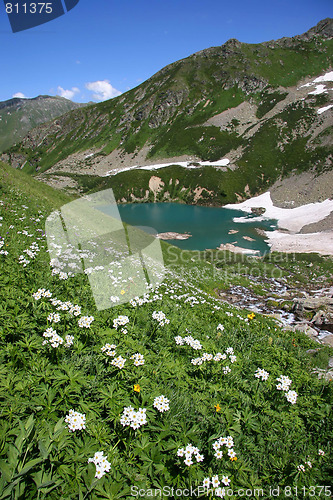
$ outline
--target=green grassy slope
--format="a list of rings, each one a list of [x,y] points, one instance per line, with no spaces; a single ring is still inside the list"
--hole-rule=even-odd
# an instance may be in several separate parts
[[[84,104],[79,104],[58,96],[53,97],[49,96],[39,96],[33,99],[23,98],[14,98],[0,103],[0,153],[5,150],[10,148],[14,144],[18,142],[33,128],[41,124],[51,120],[71,110],[84,106]]]
[[[169,245],[163,245],[168,275],[156,291],[147,290],[144,300],[115,306],[103,311],[96,311],[87,276],[83,274],[66,279],[51,273],[44,232],[45,217],[67,199],[60,200],[58,192],[42,191],[37,182],[1,166],[0,245],[0,398],[0,497],[18,500],[130,498],[136,487],[145,490],[164,487],[185,489],[202,485],[204,478],[223,477],[233,490],[261,488],[268,499],[270,486],[288,492],[296,488],[307,496],[320,485],[328,495],[333,470],[330,440],[332,435],[332,382],[321,380],[311,373],[312,362],[305,350],[318,346],[299,332],[282,332],[273,319],[259,315],[248,317],[248,312],[215,300],[213,289],[226,283],[225,270],[206,262],[208,255],[180,251]],[[147,422],[136,430],[120,423],[124,408],[145,409]],[[110,463],[110,469],[101,479],[95,478],[96,467],[87,460],[102,450]],[[71,334],[74,339],[72,346],[51,347],[43,333],[52,326],[61,338]],[[191,444],[199,449],[204,458],[188,466],[177,451]],[[85,415],[85,429],[69,431],[65,418],[71,409]],[[297,401],[293,404],[286,399],[286,391],[276,389],[277,379],[281,374],[291,379],[290,390],[297,392]],[[229,447],[222,445],[223,458],[217,458],[212,445],[218,438],[231,436]],[[175,336],[190,336],[200,342],[202,349],[195,349],[188,344],[176,345]],[[154,406],[154,399],[162,395],[169,399],[169,408],[162,413]],[[115,292],[123,297],[130,293],[131,282],[121,282]],[[191,364],[191,359],[202,357],[204,353],[222,358],[218,361],[207,360],[199,364]],[[170,322],[161,326],[153,317],[154,311],[162,311]],[[125,334],[113,321],[120,316],[128,317]],[[266,381],[254,377],[258,366],[271,374]],[[107,343],[115,345],[116,356],[107,355],[100,349]],[[145,363],[135,367],[131,357],[137,353],[143,355]],[[79,326],[79,318],[92,316],[93,320],[88,328]],[[118,368],[111,362],[120,355],[126,360],[123,368]],[[77,316],[68,312],[72,305],[81,306]],[[60,314],[60,322],[52,322],[51,313]],[[33,297],[39,288],[45,290]],[[141,392],[133,390],[137,383]]]

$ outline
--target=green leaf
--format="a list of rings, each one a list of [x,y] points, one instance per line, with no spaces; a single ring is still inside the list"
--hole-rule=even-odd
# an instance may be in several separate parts
[[[10,466],[4,460],[0,460],[0,470],[2,475],[7,482],[8,482],[11,480],[12,476],[12,472]]]
[[[43,462],[44,459],[42,458],[38,458],[36,459],[30,460],[19,473],[14,476],[14,480],[15,479],[25,474],[38,464],[42,462]]]

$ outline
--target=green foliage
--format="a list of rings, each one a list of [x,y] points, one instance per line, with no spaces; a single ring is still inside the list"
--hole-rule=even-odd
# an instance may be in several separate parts
[[[8,255],[1,254],[0,311],[0,499],[111,499],[130,498],[133,485],[146,490],[165,487],[186,488],[200,486],[205,477],[228,475],[234,492],[237,488],[304,487],[323,485],[329,487],[332,474],[330,439],[332,435],[332,383],[317,379],[311,372],[315,362],[305,351],[318,345],[300,333],[282,331],[273,319],[258,314],[251,320],[247,312],[214,299],[214,287],[224,287],[239,262],[233,261],[229,252],[219,256],[220,269],[208,261],[211,253],[183,252],[163,243],[167,275],[163,284],[141,306],[124,304],[97,312],[86,275],[77,275],[65,281],[51,273],[45,238],[42,234],[45,218],[52,209],[52,202],[59,204],[58,192],[45,204],[44,192],[39,195],[34,179],[19,181],[18,172],[1,169],[1,240]],[[50,289],[53,298],[82,306],[82,316],[95,316],[90,328],[79,328],[77,317],[64,310],[58,310],[62,320],[53,326],[60,336],[74,335],[73,347],[45,345],[43,333],[51,324],[47,317],[57,309],[46,296],[37,300],[31,296],[40,288]],[[280,253],[256,261],[258,265],[270,272],[275,264],[287,274],[304,274],[312,262],[319,276],[321,268],[331,269],[331,261],[313,256],[290,261]],[[147,423],[137,430],[121,425],[120,416],[128,405],[147,409]],[[233,436],[237,461],[230,461],[225,448],[222,460],[215,459],[212,443],[220,437]],[[176,451],[190,443],[199,448],[205,459],[188,467]],[[100,479],[95,478],[95,466],[87,460],[102,449],[110,462],[110,471]],[[233,348],[237,360],[207,361],[195,366],[190,360],[206,353],[224,353],[229,346]],[[86,429],[70,432],[64,420],[71,408],[86,414]],[[276,378],[284,374],[292,379],[291,389],[298,393],[297,404],[289,404],[283,392],[276,389]],[[117,353],[127,359],[124,368],[118,369],[100,348],[107,343],[115,344]],[[41,252],[25,267],[18,261],[33,241],[37,241]],[[201,342],[202,350],[196,351],[189,345],[176,345],[175,338],[190,335]],[[154,398],[162,394],[168,398],[170,409],[161,414],[153,405]],[[115,328],[113,321],[120,315],[128,316],[127,333]],[[170,322],[162,327],[152,317],[153,311],[163,311]],[[253,376],[259,366],[271,374],[266,382]],[[134,366],[130,357],[138,351],[144,356],[144,365]],[[322,364],[332,351],[328,349],[319,357]],[[250,259],[246,264],[253,273],[256,262]],[[305,464],[305,472],[298,471],[297,465]],[[140,393],[134,391],[134,384],[140,384]],[[325,450],[325,456],[318,455],[319,448]],[[223,373],[228,363],[231,373]]]
[[[264,115],[270,111],[277,103],[284,99],[287,95],[287,93],[278,91],[272,92],[267,91],[263,91],[258,97],[259,102],[256,114],[257,118],[261,119]]]

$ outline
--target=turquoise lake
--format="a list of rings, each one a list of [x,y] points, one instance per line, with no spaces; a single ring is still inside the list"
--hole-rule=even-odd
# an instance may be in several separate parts
[[[230,243],[248,249],[257,250],[262,254],[269,252],[269,247],[262,236],[257,233],[256,228],[271,230],[276,228],[276,220],[253,221],[253,215],[239,210],[234,210],[217,207],[210,207],[172,203],[145,203],[141,204],[126,204],[118,206],[121,218],[125,222],[134,226],[146,226],[154,229],[159,233],[165,232],[190,233],[192,236],[186,240],[168,240],[168,242],[182,249],[193,250],[215,249],[222,243]],[[233,217],[245,217],[249,220],[245,222],[239,223],[233,221]],[[238,230],[237,234],[228,234],[230,230]],[[248,240],[243,236],[253,238],[253,242]]]

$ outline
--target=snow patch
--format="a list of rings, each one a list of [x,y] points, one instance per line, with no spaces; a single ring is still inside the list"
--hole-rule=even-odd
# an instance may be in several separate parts
[[[317,112],[319,115],[331,108],[333,107],[333,104],[331,104],[329,105],[318,109]]]
[[[306,225],[320,221],[329,215],[333,210],[333,200],[328,199],[322,202],[312,203],[294,208],[282,208],[274,206],[271,198],[270,191],[267,192],[238,204],[230,204],[223,206],[226,208],[241,210],[250,213],[252,212],[251,208],[257,208],[262,207],[266,209],[264,216],[255,217],[251,218],[251,221],[259,222],[265,219],[276,219],[278,222],[278,227],[286,229],[292,232],[298,232]],[[233,218],[234,222],[248,222],[248,217],[240,217],[238,218]]]
[[[321,84],[316,86],[315,90],[314,90],[310,92],[309,91],[309,95],[318,95],[323,93],[327,93],[328,91],[328,89],[326,89],[325,85],[323,85]]]
[[[222,167],[226,166],[230,163],[230,159],[225,158],[214,162],[204,161],[195,161],[196,165],[191,164],[194,162],[178,162],[176,161],[168,163],[162,163],[143,166],[136,165],[119,169],[113,169],[105,173],[104,177],[135,169],[150,170],[155,170],[175,165],[176,166],[180,166],[184,168],[191,169],[199,168],[197,166],[207,166]]]

